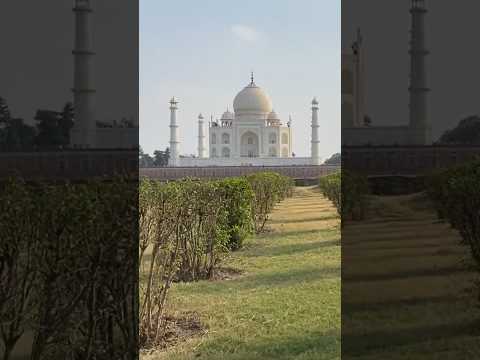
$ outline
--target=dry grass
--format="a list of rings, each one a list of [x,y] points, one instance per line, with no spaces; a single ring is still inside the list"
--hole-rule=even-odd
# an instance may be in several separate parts
[[[373,198],[373,204],[368,220],[357,223],[348,223],[342,233],[342,321],[343,359],[480,359],[480,346],[472,341],[479,333],[480,310],[477,309],[474,282],[478,275],[468,269],[469,254],[467,249],[460,245],[460,236],[446,224],[439,223],[424,196],[418,195],[381,197]]]
[[[294,359],[311,360],[340,358],[340,263],[339,222],[331,205],[311,188],[297,188],[294,197],[286,200],[277,206],[268,225],[271,232],[248,240],[245,248],[233,254],[225,264],[243,271],[241,275],[228,280],[175,284],[171,294],[171,314],[180,316],[184,312],[195,312],[207,331],[207,335],[194,337],[165,351],[143,356],[142,360],[175,359],[236,360],[265,359],[286,360]]]

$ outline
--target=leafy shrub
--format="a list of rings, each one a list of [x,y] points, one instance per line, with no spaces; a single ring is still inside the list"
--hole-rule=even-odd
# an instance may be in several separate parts
[[[468,245],[471,251],[472,256],[480,269],[480,159],[470,163],[432,174],[427,181],[428,187],[427,193],[432,200],[439,217],[449,222],[453,228],[457,229],[462,237],[463,243]]]
[[[293,194],[294,182],[292,179],[273,172],[262,172],[249,175],[247,178],[253,190],[254,194],[252,205],[252,217],[256,232],[259,233],[263,231],[270,213],[278,202]]]
[[[360,220],[364,218],[368,204],[368,196],[369,190],[368,183],[365,177],[343,170],[338,172],[319,178],[319,186],[324,196],[331,200],[336,208],[339,215],[341,215],[342,221],[350,219],[355,220]]]
[[[220,180],[203,180],[185,179],[181,181],[164,183],[146,179],[141,181],[139,197],[139,220],[140,238],[139,247],[140,275],[143,280],[140,284],[140,346],[153,346],[163,337],[165,329],[165,312],[168,291],[173,281],[193,281],[211,277],[225,255],[230,251],[241,247],[245,238],[253,229],[253,221],[258,218],[253,211],[263,211],[262,215],[265,221],[274,204],[292,193],[292,181],[277,174],[270,173],[246,178],[232,178]],[[268,200],[269,207],[262,207],[264,201]]]
[[[358,220],[364,219],[368,204],[368,200],[369,188],[367,179],[364,176],[352,173],[348,171],[342,170],[342,221],[347,219]]]
[[[341,215],[342,208],[341,195],[341,172],[335,172],[337,173],[330,174],[326,176],[320,177],[319,182],[319,186],[324,196],[330,200],[336,208],[339,215]]]
[[[27,329],[33,332],[32,359],[63,358],[68,354],[73,358],[94,358],[98,359],[136,357],[138,337],[137,321],[138,279],[135,270],[138,265],[136,237],[138,212],[132,203],[136,203],[138,191],[137,183],[117,179],[112,182],[93,182],[85,184],[58,183],[54,185],[45,183],[27,184],[17,179],[2,185],[0,189],[0,291],[0,332],[7,347],[3,357],[8,358],[8,353]]]
[[[252,217],[252,210],[251,206],[254,195],[251,185],[245,178],[226,178],[226,179],[219,181],[219,186],[223,192],[225,205],[227,213],[227,226],[228,238],[227,247],[231,250],[235,250],[241,248],[244,240],[253,230]]]

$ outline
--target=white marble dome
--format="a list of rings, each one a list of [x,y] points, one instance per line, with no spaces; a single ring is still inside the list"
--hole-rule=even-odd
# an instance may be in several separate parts
[[[234,100],[233,106],[236,114],[247,113],[258,113],[267,114],[272,111],[272,103],[268,95],[259,87],[252,81],[252,82],[237,94]]]

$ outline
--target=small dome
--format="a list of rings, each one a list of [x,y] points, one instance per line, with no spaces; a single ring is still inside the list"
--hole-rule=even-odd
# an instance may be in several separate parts
[[[314,97],[312,101],[312,105],[318,105],[319,103],[316,97]]]
[[[227,109],[223,114],[221,118],[221,120],[234,120],[234,114]]]
[[[268,95],[259,87],[252,81],[252,82],[237,94],[234,100],[234,104],[233,105],[235,113],[240,113],[244,112],[251,113],[262,113],[267,114],[272,111],[272,104],[270,99]]]
[[[273,109],[269,114],[268,116],[268,120],[279,120],[279,116],[277,114]]]

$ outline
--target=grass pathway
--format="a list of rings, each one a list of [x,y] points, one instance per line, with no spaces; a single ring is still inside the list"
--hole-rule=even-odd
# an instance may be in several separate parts
[[[405,196],[373,197],[371,213],[367,220],[361,222],[347,223],[342,232],[342,281],[342,319],[343,359],[426,359],[480,359],[480,344],[478,340],[480,325],[480,314],[476,301],[476,294],[472,292],[475,275],[464,266],[469,257],[467,248],[459,245],[460,237],[449,225],[438,221],[435,214],[429,208],[427,199],[421,194]]]
[[[334,209],[314,188],[296,188],[294,196],[280,203],[274,211],[268,224],[271,231],[267,234],[249,239],[245,248],[233,254],[224,264],[245,271],[241,276],[229,280],[176,284],[170,293],[172,308],[182,312],[196,312],[207,329],[206,335],[191,339],[172,348],[165,352],[144,356],[143,359],[187,359],[230,360],[271,359],[279,360],[296,359],[301,360],[340,359],[340,241],[339,222]]]

